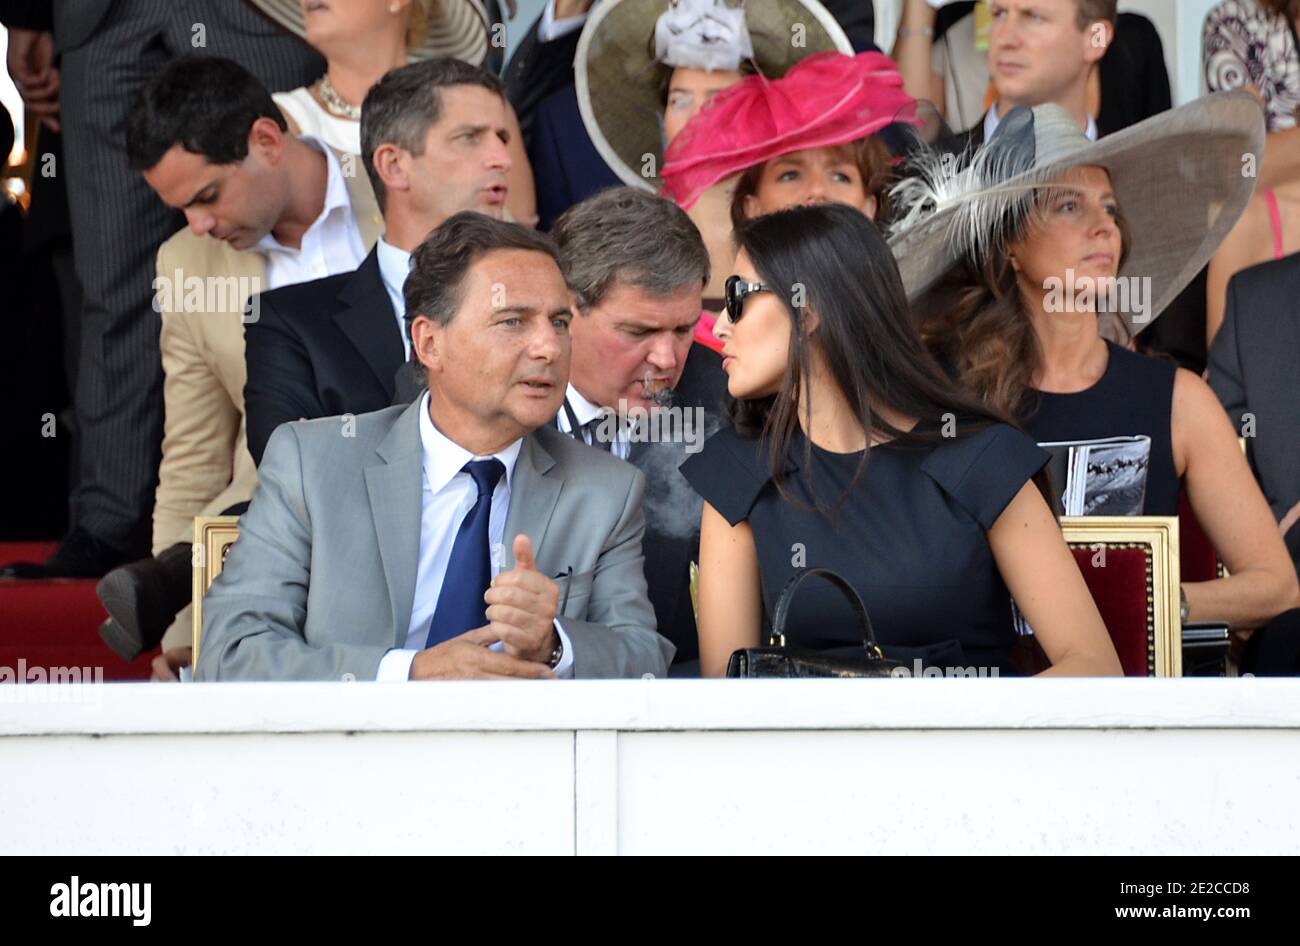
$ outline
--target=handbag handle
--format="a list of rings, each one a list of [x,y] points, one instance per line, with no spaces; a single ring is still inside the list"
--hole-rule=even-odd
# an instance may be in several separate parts
[[[863,634],[864,649],[883,659],[883,654],[876,640],[873,626],[864,603],[855,588],[844,578],[836,572],[829,569],[815,567],[804,570],[790,578],[780,593],[773,618],[771,640],[773,646],[785,646],[784,630],[790,606],[795,592],[804,581],[814,576],[824,579],[841,591],[856,615]]]

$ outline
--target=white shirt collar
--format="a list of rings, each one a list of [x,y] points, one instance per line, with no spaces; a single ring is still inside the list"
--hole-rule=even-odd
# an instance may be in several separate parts
[[[575,416],[580,427],[584,427],[589,423],[606,413],[604,409],[590,402],[570,383],[567,387],[566,399]],[[566,412],[562,410],[559,416],[561,429],[566,432],[570,432],[569,419]]]
[[[432,492],[436,494],[446,487],[469,461],[489,458],[476,456],[447,437],[433,425],[429,412],[430,395],[426,390],[419,401],[419,428],[424,457],[423,466],[426,482]],[[501,461],[505,468],[507,489],[511,484],[514,468],[522,447],[522,437],[491,456]]]
[[[395,304],[395,310],[399,316],[404,313],[404,283],[409,273],[411,254],[388,243],[385,238],[381,238],[376,244],[376,252],[381,278]]]
[[[1000,121],[997,111],[997,104],[995,101],[985,113],[983,125],[984,137],[985,142],[990,141]],[[1093,117],[1090,113],[1087,117],[1087,124],[1085,130],[1086,137],[1093,141],[1098,140],[1099,130]]]
[[[351,201],[337,156],[320,139],[310,136],[303,136],[297,140],[324,154],[327,166],[327,185],[322,211],[304,233],[303,239],[305,243],[306,234],[319,229],[333,215],[340,212],[347,214],[351,214]],[[270,231],[252,248],[261,253],[299,253],[301,248],[288,247],[280,243]]]

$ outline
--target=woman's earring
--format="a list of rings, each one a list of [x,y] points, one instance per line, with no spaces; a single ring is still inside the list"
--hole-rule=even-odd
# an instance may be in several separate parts
[[[390,13],[396,15],[400,9],[400,5],[396,3],[392,3],[388,8]]]

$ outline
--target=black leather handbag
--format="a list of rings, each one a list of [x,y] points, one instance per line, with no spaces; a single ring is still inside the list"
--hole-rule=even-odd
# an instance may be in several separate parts
[[[727,678],[859,678],[891,676],[896,668],[905,666],[899,662],[886,659],[876,642],[873,628],[865,605],[849,581],[830,569],[812,568],[801,572],[790,579],[779,596],[772,622],[772,632],[769,646],[737,650],[730,657],[726,673]],[[863,656],[834,655],[785,646],[784,630],[791,601],[795,592],[804,581],[814,576],[824,579],[839,589],[847,599],[857,617],[864,643]]]

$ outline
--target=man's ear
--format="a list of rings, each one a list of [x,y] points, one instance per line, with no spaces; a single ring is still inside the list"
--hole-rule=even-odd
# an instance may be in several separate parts
[[[423,315],[417,315],[411,324],[412,351],[414,356],[428,372],[439,373],[443,370],[444,346],[443,334],[446,329],[438,322]]]
[[[1095,64],[1101,60],[1114,39],[1114,24],[1103,20],[1097,20],[1089,23],[1084,32],[1085,52],[1084,50],[1085,61],[1090,64]]]
[[[247,141],[249,154],[254,154],[271,167],[277,165],[282,157],[285,133],[273,119],[263,116],[256,119],[250,128]]]
[[[392,143],[386,142],[379,145],[372,154],[372,165],[387,191],[404,191],[409,189],[410,181],[405,150]]]

